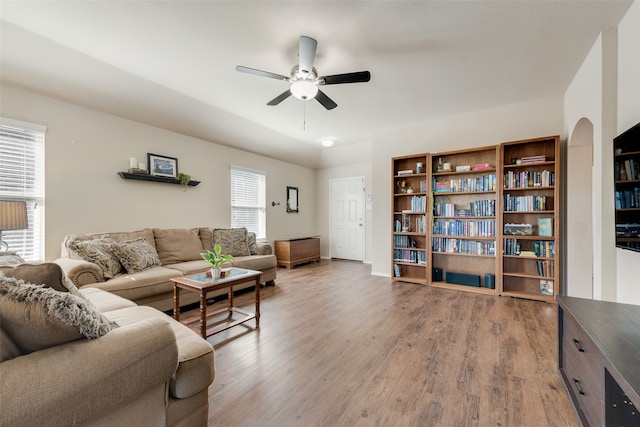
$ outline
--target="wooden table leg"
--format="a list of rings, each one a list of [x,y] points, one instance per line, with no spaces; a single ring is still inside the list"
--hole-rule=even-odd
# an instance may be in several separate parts
[[[203,290],[200,293],[200,330],[201,336],[205,339],[207,338],[206,329],[206,324],[207,320],[206,315],[206,294]]]
[[[255,313],[256,329],[259,328],[260,310],[260,276],[259,274],[256,278],[256,284],[255,309]]]
[[[174,304],[173,311],[173,316],[175,320],[179,320],[180,313],[179,298],[179,292],[180,288],[174,283],[174,293],[173,300]]]
[[[228,295],[228,307],[229,311],[228,316],[229,320],[232,316],[233,302],[233,286],[229,286]]]

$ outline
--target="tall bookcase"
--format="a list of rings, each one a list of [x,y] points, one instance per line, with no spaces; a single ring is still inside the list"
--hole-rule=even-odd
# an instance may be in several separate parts
[[[420,154],[407,156],[392,158],[392,189],[393,228],[392,235],[392,275],[394,280],[404,281],[424,284],[428,283],[427,253],[428,249],[428,227],[426,214],[430,189],[428,178],[429,173],[428,154]]]
[[[614,171],[616,246],[640,252],[640,123],[614,138]]]
[[[489,294],[496,294],[497,259],[496,255],[497,239],[500,229],[500,217],[496,216],[498,206],[497,193],[500,183],[500,176],[496,173],[498,145],[473,149],[432,154],[430,163],[432,180],[431,233],[431,244],[428,251],[432,266],[429,270],[431,284],[437,287],[450,288]],[[469,281],[474,277],[479,277],[478,281]]]
[[[502,166],[501,212],[503,225],[501,244],[502,258],[502,276],[500,294],[544,301],[553,301],[560,292],[560,243],[559,239],[560,211],[560,145],[558,136],[508,142],[500,144],[500,159]]]

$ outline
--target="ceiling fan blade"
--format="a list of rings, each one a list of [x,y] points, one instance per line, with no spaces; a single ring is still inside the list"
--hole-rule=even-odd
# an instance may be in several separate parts
[[[286,90],[286,91],[276,97],[267,103],[267,105],[271,106],[275,106],[277,105],[286,99],[290,96],[291,96],[291,92],[290,90]]]
[[[313,68],[317,45],[317,41],[315,39],[305,36],[300,36],[299,41],[299,70],[308,73],[312,73]]]
[[[322,104],[328,111],[337,107],[337,104],[331,99],[323,92],[319,90],[315,98],[318,102]]]
[[[355,83],[366,82],[370,81],[370,71],[359,71],[361,72],[346,73],[320,77],[318,83],[321,84],[328,85],[348,83]]]
[[[288,81],[289,77],[273,73],[252,68],[241,66],[236,66],[236,71],[255,75],[265,77],[271,78],[279,80]]]

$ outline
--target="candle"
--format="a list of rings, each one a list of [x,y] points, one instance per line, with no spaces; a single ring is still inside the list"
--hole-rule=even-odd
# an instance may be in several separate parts
[[[142,170],[146,170],[145,165],[145,163],[138,163],[138,169]]]
[[[131,169],[135,169],[138,165],[137,159],[133,157],[130,157],[129,160],[129,166]]]

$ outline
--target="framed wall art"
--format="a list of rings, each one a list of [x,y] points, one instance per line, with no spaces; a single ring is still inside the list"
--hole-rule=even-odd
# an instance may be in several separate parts
[[[166,177],[171,177],[176,178],[178,171],[178,162],[177,158],[170,157],[158,155],[156,154],[148,153],[147,156],[149,171],[151,175]]]

